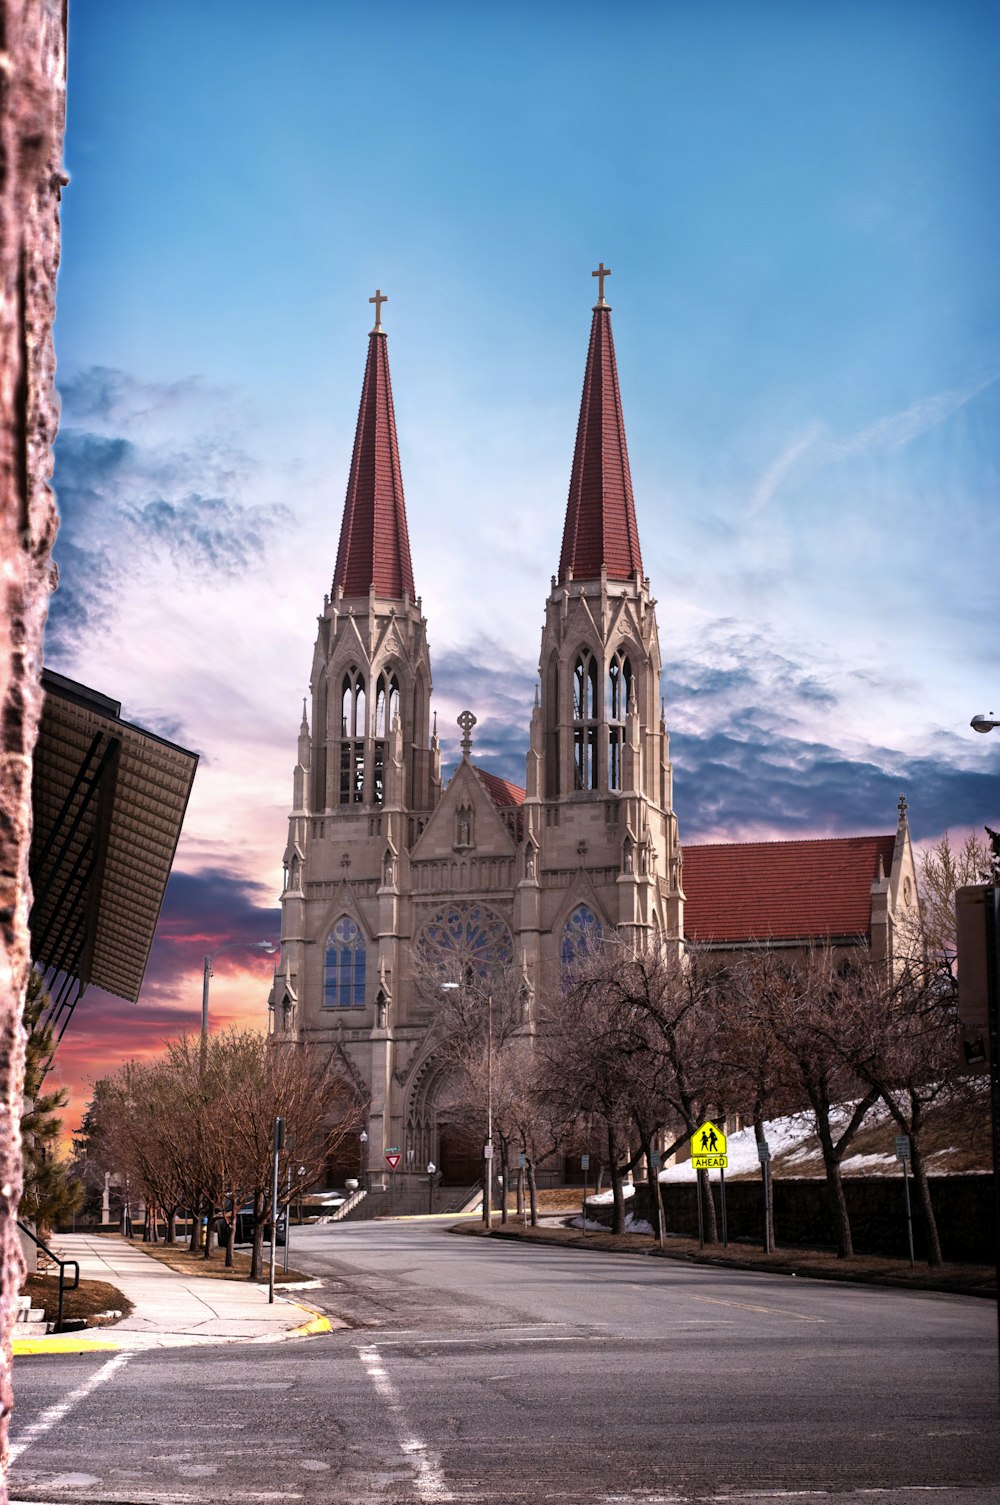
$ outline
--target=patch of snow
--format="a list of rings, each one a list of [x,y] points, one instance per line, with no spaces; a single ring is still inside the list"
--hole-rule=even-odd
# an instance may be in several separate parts
[[[863,1154],[859,1153],[845,1158],[841,1163],[842,1172],[850,1174],[867,1172],[884,1173],[898,1168],[900,1163],[893,1154]]]
[[[639,1218],[635,1218],[630,1214],[626,1214],[626,1231],[638,1234],[652,1235],[654,1231],[652,1227],[646,1220]]]
[[[609,1190],[587,1197],[587,1206],[606,1206],[613,1205],[614,1198],[613,1191]],[[625,1184],[622,1188],[623,1196],[626,1200],[635,1195],[635,1186],[630,1184]]]
[[[565,1226],[580,1229],[586,1228],[588,1230],[608,1231],[605,1224],[591,1219],[584,1220],[580,1215],[566,1221]]]

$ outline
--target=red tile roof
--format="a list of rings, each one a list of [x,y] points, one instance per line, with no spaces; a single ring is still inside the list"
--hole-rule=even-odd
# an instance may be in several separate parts
[[[412,601],[415,597],[385,332],[371,332],[333,586],[342,587],[345,597],[367,596],[372,587],[378,595],[400,600],[405,592]]]
[[[571,569],[575,579],[590,580],[599,578],[604,565],[610,579],[630,579],[642,567],[609,308],[598,304],[594,309],[559,568],[559,581],[564,583]]]
[[[879,858],[886,876],[891,872],[895,835],[877,835],[845,838],[683,846],[686,938],[695,942],[735,942],[870,935],[871,882],[879,876]]]
[[[474,765],[474,770],[495,805],[499,809],[516,809],[524,803],[527,792],[522,788],[503,778]]]

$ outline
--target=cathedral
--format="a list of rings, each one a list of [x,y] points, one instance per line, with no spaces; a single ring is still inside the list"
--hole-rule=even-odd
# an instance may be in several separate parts
[[[461,762],[443,784],[425,616],[414,583],[380,291],[376,296],[332,590],[324,600],[312,663],[310,704],[303,706],[284,867],[281,956],[270,1000],[273,1033],[333,1053],[370,1102],[364,1170],[381,1172],[387,1155],[399,1155],[403,1172],[435,1161],[445,1182],[470,1179],[466,1154],[439,1111],[447,1076],[432,1006],[418,985],[419,958],[430,949],[480,973],[499,965],[518,976],[525,1031],[531,1030],[536,996],[605,932],[734,949],[760,939],[797,946],[817,937],[891,953],[893,930],[916,899],[904,800],[894,834],[840,839],[721,844],[681,849],[675,815],[655,605],[643,568],[603,264],[599,268],[560,556],[547,598],[523,789],[476,762],[474,711],[461,713]]]

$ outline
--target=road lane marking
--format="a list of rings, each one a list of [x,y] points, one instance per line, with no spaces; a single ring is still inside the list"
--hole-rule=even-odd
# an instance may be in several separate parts
[[[825,1324],[826,1320],[812,1315],[793,1312],[786,1309],[781,1309],[706,1296],[691,1295],[689,1299],[696,1301],[749,1311],[776,1315],[806,1322]]]
[[[439,1461],[423,1440],[418,1437],[409,1423],[397,1390],[382,1364],[379,1350],[372,1345],[357,1348],[358,1355],[377,1393],[388,1409],[398,1445],[412,1470],[414,1487],[420,1500],[428,1503],[452,1501],[453,1497],[446,1485]]]
[[[37,1420],[30,1424],[19,1438],[10,1445],[9,1457],[11,1464],[32,1444],[66,1416],[69,1412],[128,1362],[132,1355],[129,1350],[117,1353],[63,1399],[47,1409]]]

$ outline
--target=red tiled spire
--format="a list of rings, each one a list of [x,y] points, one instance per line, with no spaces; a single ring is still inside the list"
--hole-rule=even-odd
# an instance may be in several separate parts
[[[415,596],[385,333],[378,318],[371,333],[333,585],[335,591],[341,586],[345,597],[367,596],[372,587],[379,596],[395,599]]]
[[[594,310],[558,575],[560,583],[565,582],[571,569],[574,579],[598,579],[605,565],[609,579],[627,579],[643,573],[610,317],[611,309],[603,299],[603,276],[607,274],[601,265],[601,296]]]

